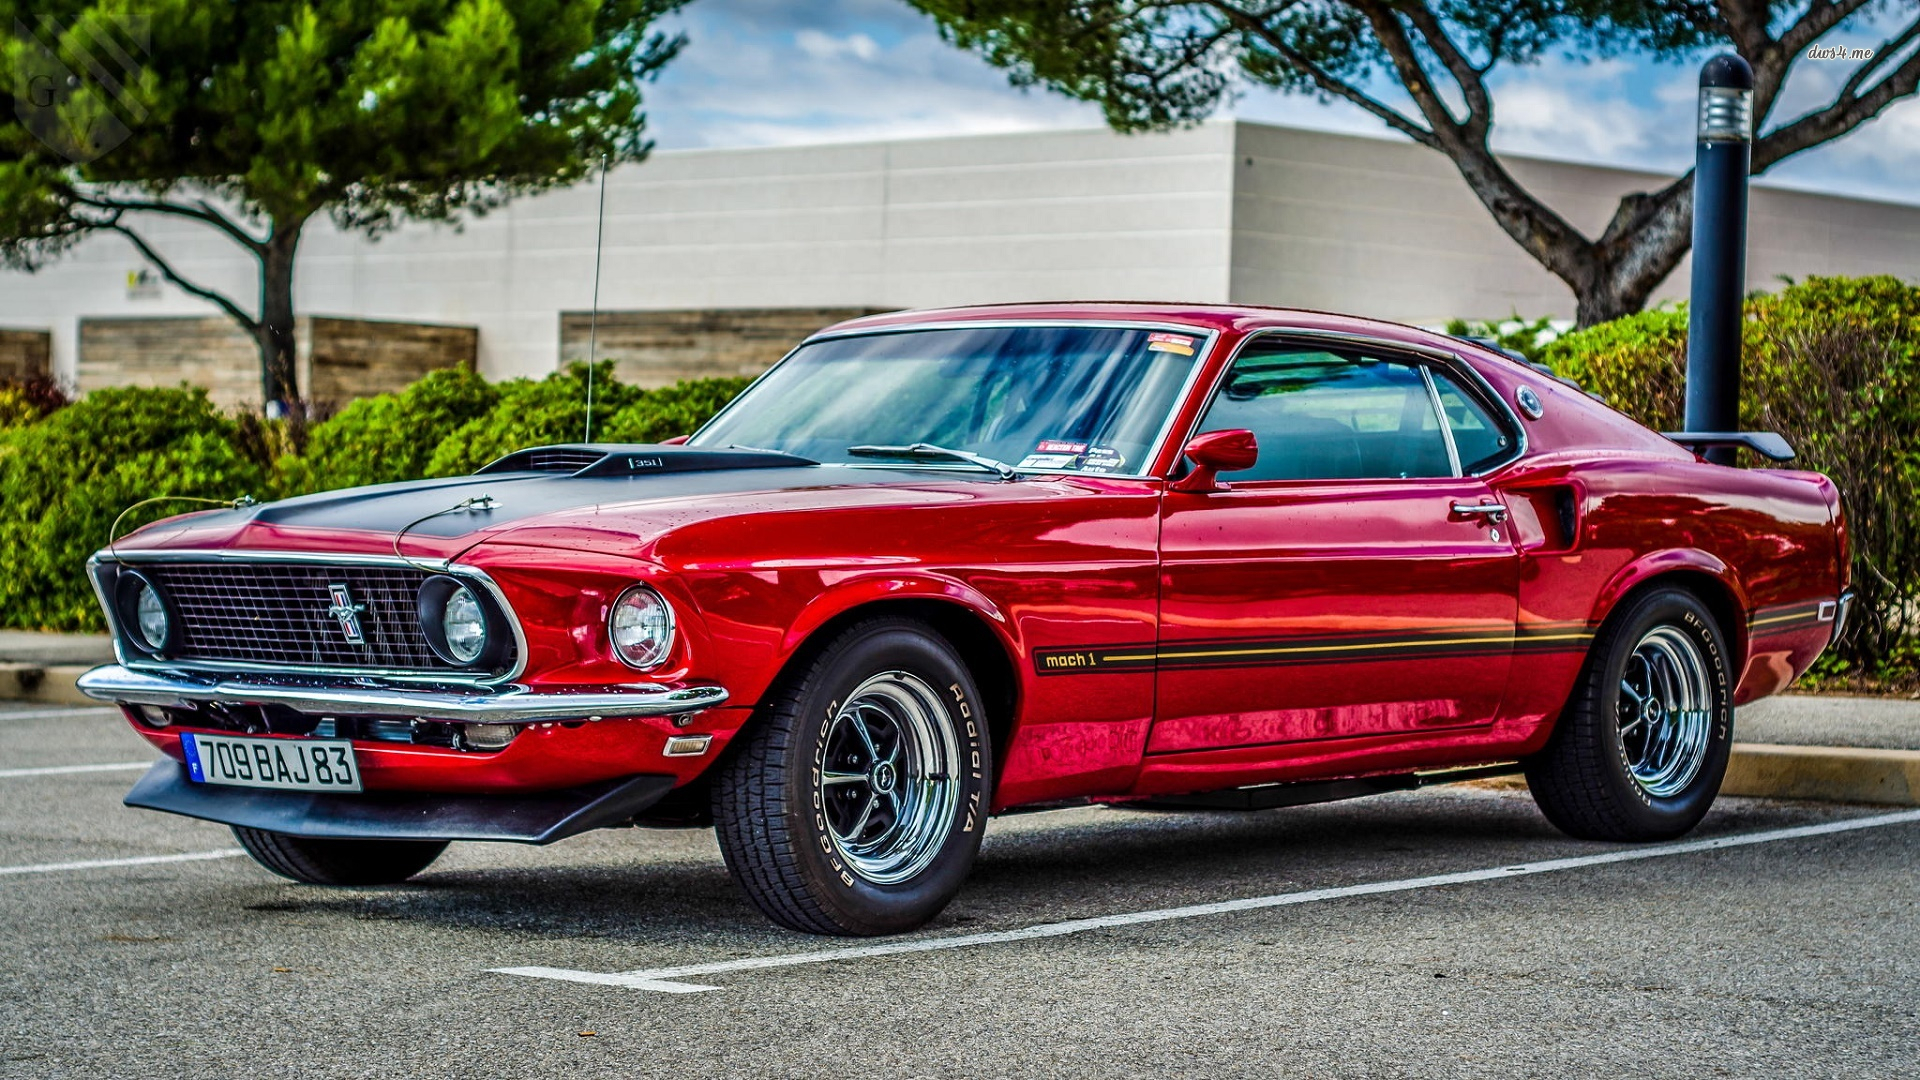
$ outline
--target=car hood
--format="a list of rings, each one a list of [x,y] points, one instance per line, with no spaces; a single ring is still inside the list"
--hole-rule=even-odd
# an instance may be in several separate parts
[[[644,557],[654,540],[680,526],[738,515],[846,507],[915,506],[1016,496],[1014,489],[1033,489],[1035,481],[1004,482],[984,472],[812,464],[762,460],[660,470],[559,473],[509,469],[466,476],[342,489],[240,508],[187,514],[159,522],[117,542],[115,551],[241,549],[391,555],[397,550],[414,559],[452,559],[485,542],[612,552]],[[648,448],[648,459],[675,460],[677,447]],[[705,452],[708,459],[729,456]]]

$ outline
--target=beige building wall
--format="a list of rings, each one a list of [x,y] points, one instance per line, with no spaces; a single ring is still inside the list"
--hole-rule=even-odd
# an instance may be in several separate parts
[[[685,379],[724,376],[759,375],[793,348],[794,344],[822,327],[883,310],[875,308],[848,308],[699,309],[650,312],[601,312],[596,319],[591,312],[562,312],[560,318],[562,363],[582,362],[590,356],[615,362],[615,377],[623,382],[647,388],[666,386]]]
[[[262,397],[259,355],[254,340],[225,316],[81,318],[77,387],[83,392],[110,386],[172,387],[183,383],[206,388],[215,404],[223,407],[258,406]],[[358,397],[399,390],[433,369],[474,364],[479,333],[474,328],[321,317],[300,317],[296,324],[296,375],[308,399],[322,405],[339,405]]]
[[[0,381],[15,381],[48,377],[51,373],[51,338],[48,332],[40,330],[17,330],[0,328]]]
[[[1327,308],[1428,324],[1452,317],[1572,316],[1572,296],[1498,229],[1442,156],[1409,143],[1222,121],[1172,133],[1137,136],[1082,130],[799,147],[664,152],[608,175],[600,310],[706,320],[687,348],[720,347],[725,311],[795,312],[777,333],[800,337],[806,313],[1016,301],[1095,299],[1234,301]],[[370,320],[476,327],[478,368],[489,377],[540,376],[560,364],[566,319],[593,303],[597,188],[594,182],[518,201],[462,225],[408,225],[373,242],[315,221],[302,241],[296,295],[298,309]],[[1920,281],[1920,208],[1759,187],[1754,190],[1749,285],[1774,288],[1780,275],[1890,273]],[[213,316],[213,307],[169,285],[128,280],[144,264],[120,237],[94,236],[35,276],[0,271],[0,325],[50,330],[54,371],[85,383],[106,377],[97,362],[80,372],[80,319]],[[1511,170],[1584,230],[1599,231],[1622,193],[1662,183],[1647,173],[1511,158]],[[190,279],[251,299],[258,270],[223,238],[188,221],[151,222],[154,243]],[[634,369],[691,370],[683,357],[634,353]],[[1688,284],[1684,265],[1659,296],[1680,297]],[[742,337],[768,333],[765,314],[748,318]],[[738,358],[716,353],[715,367],[738,368]]]
[[[1438,324],[1450,318],[1573,317],[1574,301],[1566,286],[1527,256],[1497,225],[1444,156],[1413,144],[1240,123],[1235,143],[1232,299],[1236,302],[1329,309],[1421,324]],[[1783,276],[1890,274],[1920,282],[1920,208],[1755,186],[1750,193],[1748,288],[1777,289]],[[1658,174],[1511,157],[1505,161],[1515,178],[1589,236],[1599,235],[1628,192],[1656,190],[1671,180]],[[1655,294],[1655,303],[1686,298],[1692,267],[1685,260]]]

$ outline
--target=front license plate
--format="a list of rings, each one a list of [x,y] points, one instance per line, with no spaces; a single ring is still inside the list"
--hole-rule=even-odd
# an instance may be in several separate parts
[[[352,743],[344,740],[267,739],[182,733],[182,741],[192,781],[212,784],[285,790],[361,792],[362,788]]]

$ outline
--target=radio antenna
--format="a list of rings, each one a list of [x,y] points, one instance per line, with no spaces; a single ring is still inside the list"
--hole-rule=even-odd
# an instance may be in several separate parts
[[[595,254],[586,384],[586,415],[583,442],[592,443],[592,438],[594,374],[597,348],[597,323],[599,302],[604,229],[608,157],[603,153],[598,196]]]

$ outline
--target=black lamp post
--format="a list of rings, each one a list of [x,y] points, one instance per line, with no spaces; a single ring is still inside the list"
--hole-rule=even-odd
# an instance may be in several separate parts
[[[1753,73],[1748,63],[1735,54],[1712,57],[1701,69],[1694,196],[1690,314],[1684,425],[1689,432],[1734,432],[1739,426],[1741,308],[1745,285],[1746,228],[1752,133]],[[1736,449],[1723,446],[1706,449],[1707,460],[1731,465]]]

